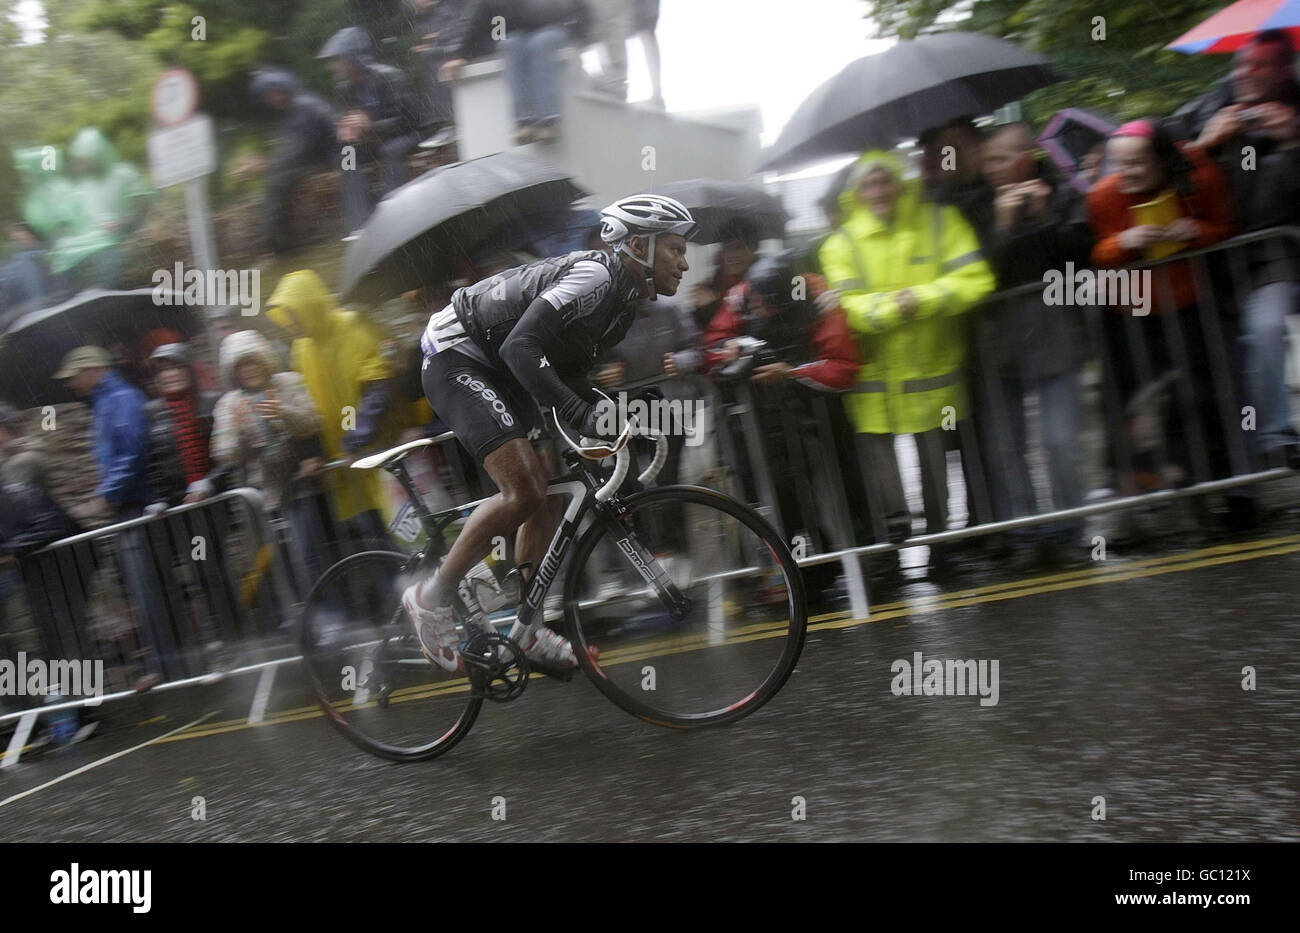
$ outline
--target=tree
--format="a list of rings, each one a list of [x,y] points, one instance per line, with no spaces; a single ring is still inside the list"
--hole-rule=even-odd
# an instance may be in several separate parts
[[[1183,102],[1204,92],[1226,73],[1229,61],[1223,56],[1189,56],[1165,50],[1163,46],[1221,8],[1224,0],[966,0],[956,6],[938,0],[864,0],[879,35],[911,38],[919,34],[953,28],[988,33],[1045,54],[1064,81],[1028,96],[1024,103],[1027,118],[1040,123],[1058,108],[1073,106],[1093,108],[1123,119],[1169,113]]]

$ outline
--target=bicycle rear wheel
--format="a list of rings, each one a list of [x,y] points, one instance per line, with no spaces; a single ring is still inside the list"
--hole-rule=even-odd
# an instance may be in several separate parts
[[[806,608],[799,569],[777,532],[750,509],[723,495],[703,488],[672,486],[645,491],[622,502],[627,514],[618,522],[599,519],[580,539],[565,585],[566,615],[576,656],[597,687],[621,708],[649,722],[672,727],[692,727],[730,723],[758,709],[782,687],[797,663],[806,633]]]
[[[400,602],[402,592],[413,580],[408,555],[390,551],[366,551],[338,561],[324,573],[307,598],[301,626],[301,645],[308,678],[325,715],[352,743],[373,754],[395,761],[420,761],[445,753],[469,732],[483,703],[464,674],[449,674],[426,659]]]

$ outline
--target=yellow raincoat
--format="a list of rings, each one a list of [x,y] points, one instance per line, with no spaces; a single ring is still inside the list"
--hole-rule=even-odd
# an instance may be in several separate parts
[[[302,376],[321,416],[321,435],[327,458],[338,459],[346,455],[343,445],[345,419],[354,424],[366,383],[392,378],[392,363],[385,353],[386,335],[382,328],[362,315],[339,308],[324,283],[314,271],[307,270],[288,273],[279,282],[268,303],[267,317],[280,327],[288,329],[295,319],[307,335],[294,340],[291,349],[291,367]],[[359,471],[334,469],[329,475],[338,518],[346,520],[365,510],[377,510],[389,518],[392,511],[382,493],[380,470]],[[394,430],[383,431],[377,443],[381,445],[395,440]]]
[[[863,360],[856,387],[845,402],[858,432],[878,434],[915,434],[944,426],[945,408],[951,406],[954,421],[970,416],[964,373],[966,338],[964,322],[957,318],[995,288],[995,276],[982,257],[976,235],[955,207],[924,202],[918,180],[904,180],[904,164],[894,153],[877,150],[864,153],[860,161],[886,164],[903,186],[892,224],[886,227],[849,189],[839,195],[846,219],[841,229],[827,238],[818,255],[830,285],[837,290]],[[918,298],[918,311],[906,322],[892,294],[907,287]]]

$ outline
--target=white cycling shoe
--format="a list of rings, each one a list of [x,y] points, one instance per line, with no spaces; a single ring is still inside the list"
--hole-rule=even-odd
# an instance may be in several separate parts
[[[426,658],[432,663],[453,674],[464,672],[465,668],[463,659],[458,648],[460,637],[456,629],[454,610],[450,604],[434,608],[428,608],[419,603],[418,594],[420,583],[414,583],[402,593],[402,606],[412,621],[414,630]]]
[[[578,662],[569,641],[549,628],[542,626],[535,630],[533,643],[523,650],[530,661],[539,662],[548,667],[560,669],[577,668]]]

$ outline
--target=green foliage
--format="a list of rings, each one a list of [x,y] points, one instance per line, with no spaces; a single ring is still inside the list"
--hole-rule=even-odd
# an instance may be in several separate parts
[[[123,158],[139,163],[145,159],[143,124],[140,108],[160,67],[145,50],[113,34],[62,34],[37,45],[16,45],[0,48],[0,72],[7,76],[0,84],[0,137],[7,143],[0,155],[0,217],[11,218],[19,194],[18,183],[8,152],[10,148],[32,145],[64,146],[82,126],[98,125],[114,142]]]
[[[176,4],[155,0],[48,0],[44,5],[47,24],[43,42],[24,46],[11,14],[19,0],[0,0],[0,131],[6,145],[0,156],[0,220],[13,218],[19,193],[17,176],[7,152],[9,147],[36,144],[64,145],[82,126],[97,125],[109,135],[124,158],[142,165],[146,159],[145,142],[151,127],[149,92],[159,73],[171,64],[192,70],[200,82],[202,110],[216,117],[222,158],[257,145],[263,128],[252,108],[249,94],[250,72],[262,63],[289,68],[308,87],[329,98],[334,88],[327,67],[314,57],[329,36],[346,25],[364,25],[377,40],[381,59],[409,68],[410,29],[398,0],[189,0]],[[225,178],[219,172],[212,182],[218,197]],[[197,38],[195,17],[202,17],[203,39]]]
[[[1182,103],[1205,92],[1228,71],[1228,56],[1189,56],[1165,50],[1164,46],[1223,7],[1223,0],[1007,0],[968,0],[956,5],[940,0],[864,0],[878,35],[910,38],[920,34],[954,28],[987,33],[1038,51],[1050,59],[1062,82],[1028,96],[1023,103],[1028,118],[1040,125],[1054,110],[1070,106],[1100,110],[1121,119],[1170,113]],[[1099,16],[1104,20],[1104,40],[1095,38]]]

